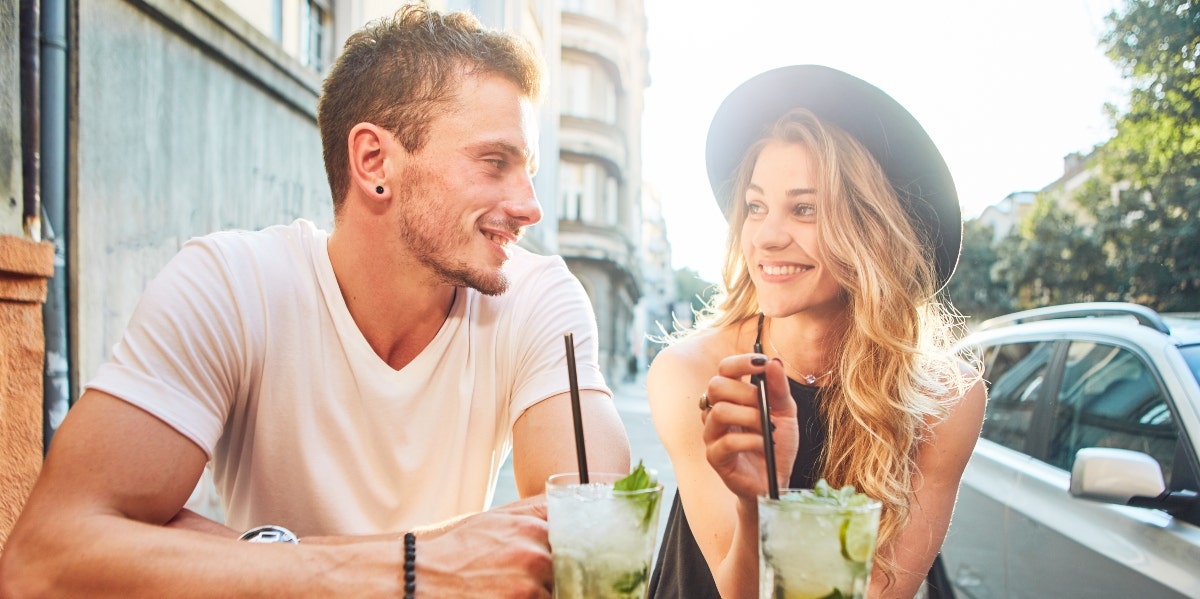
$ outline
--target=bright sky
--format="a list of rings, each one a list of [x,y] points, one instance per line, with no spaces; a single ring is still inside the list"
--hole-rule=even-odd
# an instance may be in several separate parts
[[[973,218],[1014,191],[1037,191],[1061,177],[1065,154],[1086,151],[1112,135],[1103,107],[1106,102],[1123,104],[1126,86],[1099,46],[1105,15],[1119,4],[1117,0],[1006,0],[998,3],[955,0],[737,0],[646,0],[651,86],[646,90],[643,126],[643,177],[661,195],[675,267],[689,266],[711,281],[717,281],[727,227],[712,197],[705,172],[704,143],[710,118],[725,95],[748,77],[777,66],[812,63],[836,67],[878,86],[903,104],[924,126],[945,157],[958,188],[965,218]]]

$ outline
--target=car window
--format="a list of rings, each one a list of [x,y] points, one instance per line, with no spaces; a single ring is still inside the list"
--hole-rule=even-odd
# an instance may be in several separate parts
[[[1165,397],[1148,365],[1134,353],[1119,347],[1096,343],[1074,341],[1070,345],[1054,412],[1054,422],[1046,461],[1065,470],[1071,470],[1077,450],[1087,447],[1106,447],[1128,449],[1143,452],[1155,458],[1162,465],[1165,479],[1169,481],[1178,435],[1175,421]]]
[[[982,434],[984,438],[1019,451],[1023,451],[1041,387],[1054,348],[1051,342],[1001,344],[987,348],[985,355],[985,379],[990,382],[989,397]]]
[[[1200,382],[1200,345],[1194,345],[1190,346],[1181,346],[1180,351],[1195,378]]]

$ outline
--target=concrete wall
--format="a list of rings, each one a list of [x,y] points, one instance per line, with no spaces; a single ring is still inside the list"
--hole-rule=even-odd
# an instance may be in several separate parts
[[[87,381],[110,353],[146,284],[190,237],[222,229],[239,228],[255,229],[305,216],[328,228],[332,224],[332,211],[315,117],[320,75],[300,65],[218,0],[90,0],[78,3],[76,157],[72,190],[73,221],[70,269],[73,279],[75,330],[74,388]]]
[[[315,118],[321,75],[301,65],[219,0],[89,0],[78,3],[78,38],[74,56],[78,89],[73,124],[73,175],[70,190],[71,245],[69,266],[72,289],[72,387],[76,395],[111,353],[146,285],[189,238],[218,230],[255,229],[304,217],[326,228],[332,227],[332,209]],[[188,504],[194,510],[219,520],[223,513],[206,473]]]
[[[0,235],[21,235],[23,230],[23,212],[20,102],[21,98],[20,73],[19,0],[0,0]]]

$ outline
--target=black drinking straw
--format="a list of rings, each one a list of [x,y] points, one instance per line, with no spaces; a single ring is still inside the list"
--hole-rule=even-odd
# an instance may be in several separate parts
[[[764,444],[764,454],[767,474],[769,497],[773,499],[779,499],[778,484],[775,463],[773,436],[773,429],[770,420],[770,414],[767,390],[767,385],[764,373],[753,374],[750,381],[758,387],[762,429]],[[754,351],[759,354],[763,353],[761,342],[763,315],[759,314],[758,335],[755,340]]]
[[[579,390],[577,378],[576,365],[574,350],[573,333],[566,333],[564,339],[568,368],[571,402],[579,472],[579,484],[587,484],[589,481],[583,432]]]

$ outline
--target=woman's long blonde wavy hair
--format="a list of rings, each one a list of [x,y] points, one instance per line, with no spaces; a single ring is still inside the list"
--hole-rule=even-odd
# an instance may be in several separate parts
[[[912,222],[878,162],[862,145],[842,129],[822,122],[806,109],[796,109],[782,117],[746,154],[734,176],[733,195],[727,206],[730,229],[723,272],[723,289],[697,317],[696,328],[679,334],[740,324],[759,313],[757,298],[741,248],[741,230],[746,218],[744,196],[759,152],[772,141],[803,145],[810,151],[817,169],[819,251],[824,262],[842,288],[848,304],[848,325],[835,347],[836,384],[825,388],[819,407],[827,425],[827,442],[821,457],[821,475],[834,487],[850,484],[883,504],[878,546],[886,548],[895,540],[909,517],[911,500],[919,482],[915,459],[921,443],[927,439],[932,425],[947,416],[951,403],[961,397],[974,380],[948,348],[961,328],[961,318],[938,295],[933,248]],[[896,565],[886,550],[875,558],[890,583],[894,578]]]

